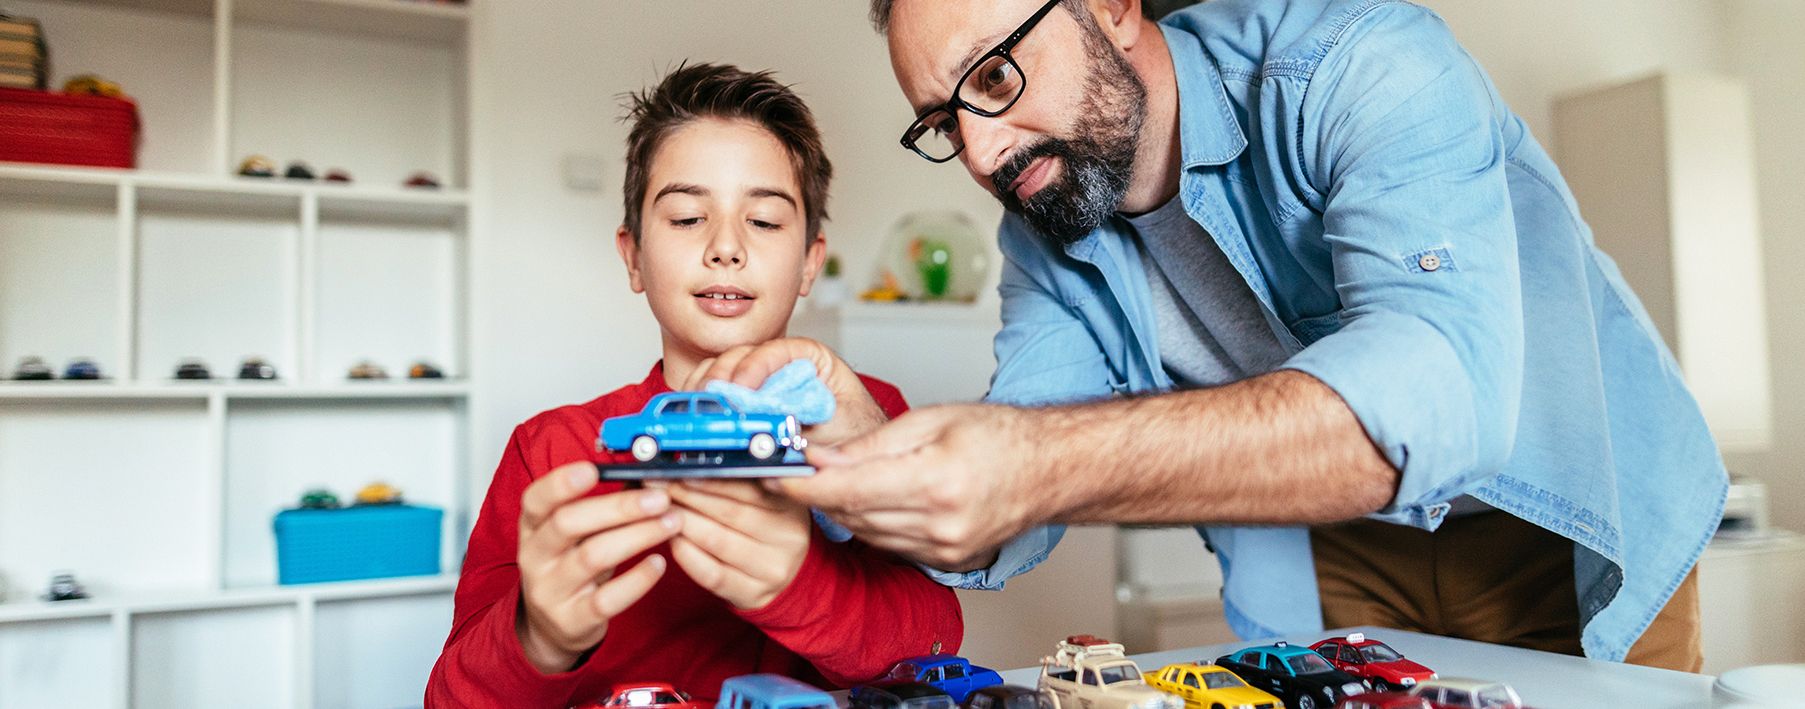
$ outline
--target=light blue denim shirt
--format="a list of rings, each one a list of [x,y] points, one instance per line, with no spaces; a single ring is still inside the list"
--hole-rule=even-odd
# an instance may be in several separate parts
[[[1720,518],[1728,481],[1718,451],[1669,351],[1611,260],[1597,249],[1557,168],[1437,15],[1400,0],[1213,0],[1170,15],[1161,23],[1178,79],[1182,168],[1179,193],[1187,213],[1211,235],[1258,298],[1271,328],[1295,352],[1282,367],[1312,374],[1339,394],[1402,478],[1395,498],[1372,518],[1434,531],[1454,498],[1466,494],[1572,539],[1585,652],[1593,657],[1620,661],[1697,560]],[[1174,386],[1160,364],[1148,285],[1129,225],[1117,218],[1065,249],[1050,243],[1013,215],[1000,226],[1002,315],[990,401],[1032,406],[1167,390]],[[1200,527],[1222,566],[1227,620],[1245,639],[1323,629],[1307,528]],[[944,584],[991,589],[1045,559],[1064,530],[1051,527],[1031,531],[1007,545],[992,568],[961,574],[933,572]]]

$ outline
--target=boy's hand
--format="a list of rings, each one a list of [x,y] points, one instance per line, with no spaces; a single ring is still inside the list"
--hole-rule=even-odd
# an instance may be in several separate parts
[[[700,480],[674,483],[668,487],[672,501],[679,505],[683,518],[681,534],[671,542],[673,558],[696,583],[742,610],[755,610],[769,604],[791,583],[802,564],[810,543],[811,520],[808,508],[768,492],[754,481]]]
[[[691,374],[682,389],[699,391],[710,380],[725,380],[752,388],[760,387],[769,376],[796,359],[809,359],[815,366],[818,376],[835,397],[836,410],[832,420],[805,429],[811,444],[835,445],[877,429],[888,419],[852,368],[827,346],[817,341],[805,338],[783,338],[755,345],[743,345],[726,351],[714,358],[702,362]]]
[[[642,598],[665,572],[666,560],[655,554],[617,576],[616,565],[671,538],[680,529],[682,518],[670,509],[670,497],[662,490],[634,490],[593,497],[582,497],[596,485],[598,474],[593,463],[581,462],[558,467],[533,483],[523,493],[519,526],[518,564],[521,575],[521,605],[515,628],[527,658],[544,674],[568,671],[582,654],[603,640],[609,620]]]

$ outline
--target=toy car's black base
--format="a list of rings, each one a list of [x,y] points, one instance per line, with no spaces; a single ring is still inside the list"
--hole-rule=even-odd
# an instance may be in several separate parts
[[[816,471],[815,467],[801,463],[732,465],[706,465],[698,464],[653,463],[649,464],[597,464],[601,481],[675,480],[690,479],[745,479],[812,476]]]

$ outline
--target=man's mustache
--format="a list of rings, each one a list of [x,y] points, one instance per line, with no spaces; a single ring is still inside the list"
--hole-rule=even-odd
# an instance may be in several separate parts
[[[994,194],[1008,206],[1017,207],[1021,206],[1015,196],[1012,187],[1017,178],[1038,158],[1048,156],[1059,157],[1067,154],[1064,142],[1053,138],[1044,138],[1037,142],[1017,150],[1009,159],[990,176]]]

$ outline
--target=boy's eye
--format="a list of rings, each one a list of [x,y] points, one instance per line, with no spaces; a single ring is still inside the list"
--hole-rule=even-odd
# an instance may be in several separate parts
[[[672,219],[670,223],[675,227],[682,228],[688,228],[698,225],[703,221],[703,217],[692,217],[690,218]]]
[[[748,222],[760,230],[777,230],[781,228],[781,226],[777,224],[756,219],[752,219]]]

